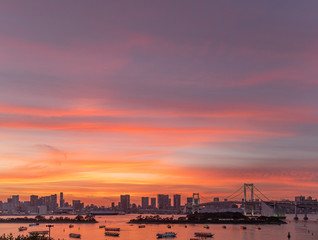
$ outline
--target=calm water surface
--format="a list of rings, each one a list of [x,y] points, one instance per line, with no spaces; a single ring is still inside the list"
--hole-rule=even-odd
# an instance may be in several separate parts
[[[131,215],[111,216],[102,216],[95,218],[100,222],[96,224],[74,224],[74,228],[68,228],[69,224],[55,224],[51,231],[51,235],[55,240],[60,239],[69,239],[69,233],[78,233],[82,235],[81,239],[88,240],[109,240],[113,239],[130,240],[130,239],[135,240],[140,239],[147,240],[156,239],[156,234],[172,231],[178,234],[176,239],[181,240],[188,240],[193,237],[195,232],[210,232],[215,234],[213,240],[275,240],[286,239],[289,231],[291,234],[291,240],[309,240],[318,239],[318,215],[309,215],[309,220],[307,221],[300,220],[296,222],[292,220],[293,216],[291,215],[287,217],[288,224],[278,226],[266,225],[261,225],[261,230],[257,230],[255,225],[246,225],[247,229],[245,230],[240,230],[240,225],[227,225],[227,229],[223,229],[221,225],[209,225],[211,229],[204,229],[202,225],[190,225],[186,228],[182,225],[172,225],[172,229],[168,229],[166,225],[146,225],[146,228],[139,229],[137,225],[126,224],[129,220],[138,216],[130,214]],[[15,224],[0,224],[0,233],[11,233],[15,235],[19,235],[18,228],[20,226],[28,226],[28,231],[43,230],[47,230],[44,223],[39,225],[40,226],[30,227],[26,224]],[[104,236],[104,229],[100,229],[98,225],[105,225],[109,227],[121,227],[120,237],[109,237]],[[301,220],[304,216],[299,215]]]

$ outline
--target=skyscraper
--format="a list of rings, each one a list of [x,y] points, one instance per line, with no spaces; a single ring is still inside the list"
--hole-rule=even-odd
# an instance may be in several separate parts
[[[125,211],[127,211],[130,207],[130,195],[120,195],[120,201],[121,205],[120,203],[122,209]]]
[[[149,197],[142,197],[141,200],[141,204],[143,209],[147,209],[149,206]]]
[[[169,195],[162,194],[158,194],[158,209],[168,209],[169,205]]]
[[[30,198],[30,206],[38,206],[39,202],[38,204],[39,200],[38,202],[38,196],[36,195],[31,195]]]
[[[12,204],[14,208],[18,206],[20,201],[19,200],[19,195],[12,195]]]
[[[156,207],[156,198],[151,198],[151,209],[155,209]]]
[[[175,194],[173,200],[174,205],[173,205],[175,209],[180,209],[181,205],[181,195],[177,194]]]
[[[57,194],[53,194],[55,195],[51,195],[49,199],[49,209],[50,211],[54,211],[56,210],[58,206],[57,199]]]
[[[63,196],[63,192],[60,192],[60,206],[61,208],[64,207],[64,201],[65,203]]]

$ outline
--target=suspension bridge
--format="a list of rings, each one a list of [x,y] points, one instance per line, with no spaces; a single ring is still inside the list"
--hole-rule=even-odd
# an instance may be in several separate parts
[[[245,183],[231,194],[225,197],[223,202],[216,198],[213,200],[198,194],[200,193],[193,193],[192,201],[186,204],[186,210],[188,213],[203,212],[225,212],[223,211],[240,212],[246,215],[252,215],[250,216],[259,215],[268,216],[285,217],[285,210],[288,208],[294,208],[295,215],[294,219],[297,220],[299,211],[303,212],[305,221],[308,219],[307,215],[308,209],[316,208],[318,212],[318,202],[316,201],[305,202],[289,201],[276,201],[272,200],[264,194],[252,183]]]

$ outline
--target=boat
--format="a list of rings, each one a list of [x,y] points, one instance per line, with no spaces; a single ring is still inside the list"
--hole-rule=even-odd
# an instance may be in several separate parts
[[[228,228],[224,225],[224,226],[221,227],[224,229]]]
[[[27,230],[27,227],[22,226],[18,228],[19,231],[23,231]]]
[[[145,225],[140,225],[137,227],[141,228],[145,228],[147,226]]]
[[[105,228],[105,225],[101,225],[101,226],[98,227],[100,228]]]
[[[71,233],[69,235],[70,238],[81,238],[81,234]]]
[[[96,216],[97,215],[117,215],[121,214],[119,212],[109,211],[92,211],[91,210],[90,215]]]
[[[256,227],[257,230],[261,230],[261,227]]]
[[[28,225],[31,227],[32,226],[38,226],[40,224],[38,223],[32,223]]]
[[[48,231],[30,231],[29,234],[43,235],[46,235],[50,232]]]
[[[75,226],[71,224],[70,223],[69,228],[73,228]]]
[[[111,236],[118,237],[119,235],[119,233],[111,232],[105,232],[105,236]]]
[[[202,227],[208,229],[210,228],[208,225],[206,225],[204,226]]]
[[[215,234],[203,232],[196,232],[195,235],[195,237],[213,237],[214,235]]]
[[[171,225],[167,225],[168,228],[171,228]]]
[[[185,225],[185,228],[187,228],[187,225]]]
[[[247,229],[247,227],[245,226],[240,226],[240,229],[243,230]]]
[[[158,232],[157,237],[158,238],[172,238],[176,237],[176,233],[172,232],[165,232],[167,233],[159,234]]]
[[[106,228],[105,226],[105,231],[120,231],[120,228]]]

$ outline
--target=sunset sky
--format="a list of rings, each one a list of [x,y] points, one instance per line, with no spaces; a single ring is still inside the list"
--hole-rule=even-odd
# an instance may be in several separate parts
[[[140,197],[179,193],[184,198],[198,192],[207,199],[227,196],[239,188],[244,182],[253,183],[270,199],[292,198],[296,195],[318,196],[318,0],[297,1],[265,1],[209,0],[191,1],[179,0],[141,1],[13,1],[1,2],[0,14],[0,201],[14,194],[20,194],[22,200],[31,194],[45,195],[64,192],[66,200],[81,199],[88,203],[107,205],[112,201],[119,201],[119,194],[131,194],[138,203]]]

